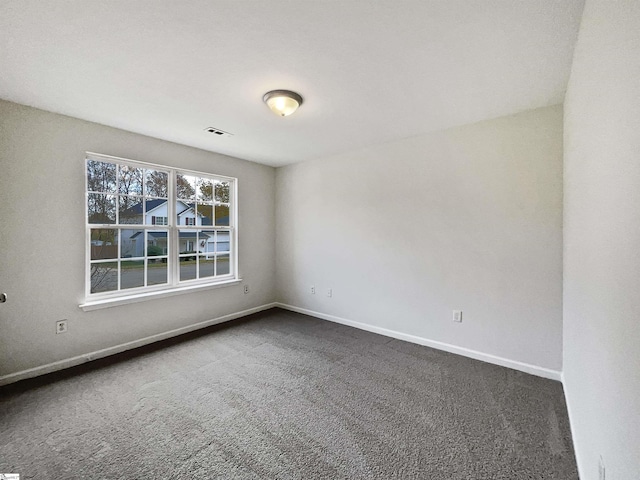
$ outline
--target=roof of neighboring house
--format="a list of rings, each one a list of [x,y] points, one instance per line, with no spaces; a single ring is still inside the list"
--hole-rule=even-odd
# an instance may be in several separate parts
[[[195,204],[191,203],[192,204],[186,204],[182,203],[188,207],[184,209],[177,214],[179,216],[191,210],[195,213]],[[199,212],[198,215],[202,216],[201,212],[200,214]]]
[[[163,238],[167,238],[167,232],[149,232],[149,236],[154,238],[156,239]],[[142,231],[137,231],[137,232],[129,237],[130,239],[134,239],[139,237],[140,236],[145,232]]]
[[[165,199],[146,200],[146,213],[147,213],[165,204],[168,201]],[[141,202],[129,208],[120,214],[122,216],[131,216],[140,215],[142,212],[142,208],[143,202]],[[190,203],[188,204],[182,201],[177,201],[186,207],[176,215],[180,216],[191,209],[195,212],[195,203]],[[209,217],[199,213],[197,214],[201,216],[201,226],[210,226],[214,225],[213,220]],[[217,219],[216,225],[221,226],[225,226],[229,225],[229,215]]]
[[[167,239],[167,232],[160,232],[150,231],[148,233],[149,237],[156,239]],[[179,235],[180,240],[185,238],[192,239],[196,238],[196,231],[181,231]],[[137,238],[143,234],[143,231],[138,231],[129,237],[131,239]],[[213,236],[203,232],[199,232],[201,238],[205,237],[209,238]]]
[[[151,200],[146,200],[146,213],[166,203],[168,201],[165,199],[155,199]],[[134,205],[120,214],[122,215],[134,215],[142,213],[142,208],[143,202]]]

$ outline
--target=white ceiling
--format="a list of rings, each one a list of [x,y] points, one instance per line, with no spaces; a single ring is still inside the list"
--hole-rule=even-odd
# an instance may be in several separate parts
[[[196,147],[276,166],[327,156],[383,142],[562,102],[567,82],[584,0],[345,0],[341,1],[273,0],[0,0],[0,98]],[[304,105],[291,117],[278,118],[261,102],[262,95],[270,89],[293,89],[304,97]],[[204,132],[209,125],[235,134],[227,139]]]

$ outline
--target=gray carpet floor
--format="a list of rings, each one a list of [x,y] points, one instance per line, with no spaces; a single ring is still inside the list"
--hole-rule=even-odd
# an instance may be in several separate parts
[[[0,390],[0,472],[21,473],[21,479],[465,479],[578,479],[561,383],[278,309],[273,310],[36,379],[20,382]]]

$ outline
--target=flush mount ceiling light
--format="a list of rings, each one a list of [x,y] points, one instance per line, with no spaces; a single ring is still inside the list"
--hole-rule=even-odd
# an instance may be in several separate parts
[[[266,93],[263,97],[263,101],[268,105],[271,110],[279,116],[288,116],[295,112],[299,106],[303,103],[303,98],[298,94],[292,91],[284,90],[274,90]]]

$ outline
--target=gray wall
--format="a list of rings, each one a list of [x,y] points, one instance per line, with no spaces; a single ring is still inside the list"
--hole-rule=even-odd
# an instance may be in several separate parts
[[[0,102],[0,201],[0,290],[9,293],[9,302],[1,306],[0,376],[124,343],[279,300],[292,305],[548,369],[561,370],[561,197],[562,108],[557,106],[374,147],[358,152],[276,170],[272,168],[6,102]],[[240,285],[88,312],[78,309],[84,294],[83,160],[85,150],[238,177],[240,196],[240,274],[251,287],[251,294],[245,296]],[[55,336],[55,320],[69,319],[69,333]],[[451,309],[463,309],[464,323],[451,323]],[[312,283],[319,291],[314,297],[307,292]],[[277,175],[277,222],[274,214]],[[333,298],[325,297],[327,287],[334,290]]]
[[[0,115],[0,290],[9,293],[9,302],[0,306],[0,376],[280,300],[292,305],[563,372],[581,479],[597,480],[600,457],[610,479],[635,479],[640,471],[640,328],[640,187],[640,3],[635,0],[587,0],[564,110],[564,268],[562,272],[562,108],[552,107],[377,146],[353,153],[275,170],[263,166],[1,101]],[[78,307],[84,296],[83,158],[85,150],[239,177],[240,192],[240,274],[251,287],[251,295],[243,295],[241,285],[83,313]],[[63,318],[69,319],[69,333],[55,336],[54,322]],[[464,309],[463,324],[451,323],[451,309]]]
[[[588,0],[585,7],[565,104],[564,235],[564,383],[582,480],[598,480],[598,463],[601,455],[604,462],[607,479],[640,479],[640,129],[640,1]]]
[[[279,301],[301,308],[558,371],[562,369],[562,106],[555,106],[372,147],[357,152],[280,168],[276,174],[277,260],[278,291]],[[462,325],[451,322],[453,309],[465,312]],[[325,296],[328,288],[334,289],[332,298]],[[315,296],[310,293],[311,284],[317,288]]]
[[[9,302],[0,305],[0,376],[106,348],[272,302],[275,296],[273,279],[275,275],[274,190],[275,172],[273,168],[163,141],[7,102],[0,102],[0,291],[8,292]],[[84,313],[78,306],[84,298],[84,151],[89,151],[235,177],[239,178],[239,274],[251,288],[251,294],[244,295],[242,285],[208,290]],[[69,332],[61,335],[55,335],[55,321],[68,318]]]

